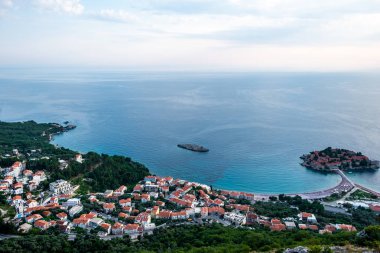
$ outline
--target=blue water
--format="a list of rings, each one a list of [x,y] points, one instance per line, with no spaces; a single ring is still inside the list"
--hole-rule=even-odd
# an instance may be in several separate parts
[[[257,74],[195,73],[146,73],[108,72],[32,71],[27,72],[2,70],[0,74],[0,119],[4,121],[16,121],[33,119],[40,122],[61,122],[68,120],[78,125],[77,129],[55,139],[54,143],[84,152],[91,151],[130,156],[135,160],[146,164],[153,173],[177,177],[209,184],[219,188],[255,192],[287,193],[320,190],[337,184],[341,179],[336,175],[327,175],[307,170],[299,165],[299,156],[312,150],[324,148],[328,146],[347,148],[360,151],[374,159],[380,159],[380,75],[370,74],[326,74],[304,73],[300,74],[262,73]],[[348,174],[353,180],[374,189],[380,190],[380,172]],[[210,148],[210,153],[196,153],[176,148],[177,143],[197,143]]]

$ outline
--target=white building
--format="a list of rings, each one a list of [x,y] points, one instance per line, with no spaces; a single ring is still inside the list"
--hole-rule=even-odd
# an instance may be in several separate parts
[[[58,180],[49,184],[49,187],[50,191],[54,194],[71,194],[73,189],[70,183],[64,180],[60,180],[62,179]]]
[[[76,214],[80,213],[83,209],[83,206],[79,205],[72,207],[69,211],[69,215],[72,217]]]
[[[224,219],[233,223],[237,225],[244,225],[246,222],[246,216],[238,213],[232,212],[226,212],[224,215]]]
[[[81,202],[79,198],[73,198],[69,199],[65,202],[63,204],[64,207],[71,207],[76,206],[81,204]]]
[[[77,154],[75,157],[75,161],[79,163],[82,163],[83,161],[82,155],[81,154]]]

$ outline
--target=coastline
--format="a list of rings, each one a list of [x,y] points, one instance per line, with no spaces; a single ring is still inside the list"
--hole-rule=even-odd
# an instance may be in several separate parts
[[[254,194],[254,200],[266,200],[273,196],[277,198],[280,194],[284,194],[286,196],[301,196],[302,198],[311,200],[318,199],[322,199],[327,197],[334,193],[347,192],[351,190],[357,185],[363,188],[365,188],[380,195],[376,190],[374,190],[367,186],[363,186],[355,183],[350,180],[342,171],[338,170],[333,170],[326,174],[337,174],[341,177],[341,181],[336,185],[328,188],[315,191],[306,192],[298,193],[266,193],[256,192],[232,190],[226,190],[232,192],[239,192],[243,193]],[[68,132],[75,129],[73,128],[68,131],[57,134],[52,137],[64,136],[64,133]],[[54,145],[54,137],[48,142]],[[221,190],[225,190],[225,189],[217,187],[215,189]],[[184,180],[195,182],[191,180],[188,180],[184,178],[179,179]],[[203,184],[205,183],[196,182],[195,183]],[[159,176],[165,176],[164,174]],[[90,152],[89,150],[85,152]],[[112,155],[111,153],[107,155]]]

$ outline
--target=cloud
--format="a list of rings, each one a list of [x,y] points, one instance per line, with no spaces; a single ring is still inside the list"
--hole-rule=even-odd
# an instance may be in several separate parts
[[[2,57],[0,64],[7,65],[9,61],[30,62],[56,63],[89,65],[124,66],[141,68],[184,69],[197,69],[210,68],[214,69],[273,70],[309,70],[376,69],[380,68],[379,62],[380,24],[380,1],[366,0],[323,0],[315,1],[293,0],[142,0],[135,1],[68,0],[0,0],[0,16],[11,12],[15,18],[6,19],[8,25],[0,28],[0,53]],[[39,15],[35,7],[53,12],[67,13],[81,16],[73,21],[71,16],[55,15]],[[25,48],[22,54],[19,48]]]
[[[296,43],[302,45],[323,43],[328,44],[346,44],[352,42],[371,42],[379,40],[380,28],[379,22],[380,6],[380,1],[362,0],[334,0],[307,1],[301,0],[218,0],[184,0],[180,1],[170,0],[142,0],[126,2],[120,9],[112,8],[107,8],[94,13],[93,17],[105,21],[114,21],[132,24],[137,29],[150,30],[157,33],[191,39],[191,38],[224,41],[234,43]]]
[[[122,22],[127,22],[127,23],[140,21],[139,20],[138,16],[131,12],[126,11],[124,10],[104,9],[98,12],[92,13],[90,16],[97,18],[101,20],[109,21]]]
[[[44,9],[58,12],[62,12],[71,14],[75,15],[79,15],[83,13],[84,7],[80,2],[80,0],[37,0],[37,6],[38,6]]]
[[[14,4],[14,0],[0,0],[0,17],[4,16],[7,12],[8,10],[12,8]]]
[[[1,0],[0,2],[0,6],[2,7],[9,8],[13,6],[14,2],[14,0]]]

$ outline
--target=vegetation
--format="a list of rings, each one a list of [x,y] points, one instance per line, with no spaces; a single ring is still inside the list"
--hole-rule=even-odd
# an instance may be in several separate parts
[[[37,153],[43,152],[44,155],[58,156],[70,156],[76,153],[68,149],[62,148],[58,148],[53,145],[49,144],[49,135],[52,134],[52,135],[61,133],[67,131],[64,127],[57,124],[51,123],[38,123],[31,121],[13,123],[1,122],[0,120],[0,154],[11,154],[13,149],[18,149],[20,153],[26,154],[27,153],[32,153],[31,151],[35,151],[33,153]]]
[[[75,184],[80,185],[79,193],[86,193],[90,191],[103,191],[107,189],[113,189],[121,185],[132,186],[149,174],[149,170],[142,164],[132,161],[130,158],[121,156],[112,156],[90,152],[84,156],[85,161],[82,164],[72,160],[77,152],[63,148],[59,148],[49,143],[49,134],[58,134],[66,131],[65,127],[53,123],[45,124],[40,124],[32,121],[17,123],[10,123],[0,122],[0,154],[10,154],[13,149],[18,149],[21,154],[28,154],[26,157],[20,157],[0,158],[0,166],[5,167],[10,166],[15,160],[24,159],[27,161],[27,168],[34,170],[43,170],[48,172],[50,181],[61,179],[70,180]],[[68,160],[70,165],[62,171],[59,167],[58,158]]]
[[[373,194],[365,192],[361,190],[357,190],[351,194],[348,199],[348,200],[352,200],[367,199],[377,199],[377,196]]]
[[[319,235],[308,231],[287,231],[274,233],[267,231],[258,231],[243,229],[235,229],[218,225],[210,226],[178,226],[156,231],[152,236],[146,236],[137,242],[133,242],[123,239],[116,239],[109,241],[103,241],[92,235],[79,235],[75,241],[68,241],[66,237],[62,236],[35,235],[0,241],[0,252],[74,252],[237,252],[268,251],[277,250],[279,253],[281,249],[302,245],[317,250],[318,246],[322,249],[322,245],[346,245],[351,244],[360,246],[379,247],[380,233],[380,226],[371,226],[366,229],[360,238],[355,233],[343,232],[332,234]]]

